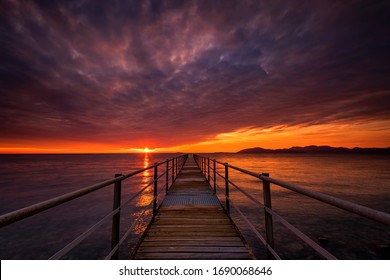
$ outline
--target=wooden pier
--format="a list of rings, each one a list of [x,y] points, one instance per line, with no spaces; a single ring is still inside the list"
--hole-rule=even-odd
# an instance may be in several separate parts
[[[213,190],[201,172],[193,158],[189,157],[176,180],[169,190],[149,229],[145,232],[137,249],[131,258],[136,259],[254,259],[253,255],[239,232],[230,218],[224,210]]]

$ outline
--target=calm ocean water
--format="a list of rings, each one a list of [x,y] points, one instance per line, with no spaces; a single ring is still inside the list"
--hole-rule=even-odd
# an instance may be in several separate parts
[[[211,157],[258,173],[267,172],[273,177],[297,184],[303,187],[328,194],[386,212],[390,213],[390,157],[385,155],[377,155],[271,154],[262,155],[236,154],[212,154]],[[104,154],[86,155],[0,155],[0,215],[113,177],[115,173],[127,173],[174,156],[174,154],[122,154],[108,155]],[[307,198],[276,186],[271,186],[273,208],[290,222],[341,259],[389,259],[390,232],[388,227]],[[108,187],[45,212],[0,229],[0,259],[47,259],[106,215],[112,208],[112,188]],[[64,257],[68,259],[102,259],[110,250],[110,234],[111,226],[108,222],[94,234]],[[314,259],[319,258],[315,253],[281,225],[275,222],[275,245],[282,258],[293,259]],[[149,204],[152,190],[148,189],[144,194],[122,211],[121,222],[122,234],[133,221],[143,210],[150,214]],[[263,232],[263,212],[239,193],[231,189],[231,198],[234,204],[250,217],[251,222]],[[230,170],[231,180],[262,201],[261,181]],[[147,171],[125,182],[122,188],[122,201],[138,191],[151,179],[152,173]],[[264,251],[258,240],[254,239],[247,227],[233,210],[232,215],[258,257],[263,257]],[[148,221],[144,221],[137,226],[121,250],[120,254],[121,258],[127,258],[132,247]],[[219,179],[218,184],[224,185]]]

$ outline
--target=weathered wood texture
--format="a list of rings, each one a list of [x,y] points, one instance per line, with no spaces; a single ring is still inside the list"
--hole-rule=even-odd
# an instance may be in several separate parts
[[[151,226],[145,235],[133,257],[135,259],[252,259],[253,255],[245,244],[245,242],[221,206],[212,189],[196,164],[192,157],[189,157],[184,167],[169,191]]]

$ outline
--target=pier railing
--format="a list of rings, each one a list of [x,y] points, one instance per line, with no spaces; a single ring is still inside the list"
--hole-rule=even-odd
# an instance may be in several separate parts
[[[169,187],[173,184],[176,178],[183,166],[188,156],[189,155],[182,155],[160,162],[124,175],[116,173],[114,178],[85,187],[79,190],[62,195],[30,206],[5,214],[0,216],[0,228],[11,224],[65,203],[106,187],[114,187],[113,204],[113,210],[91,227],[59,251],[53,255],[50,259],[59,259],[64,256],[94,232],[105,223],[112,221],[111,251],[104,259],[118,259],[119,249],[120,245],[124,242],[131,232],[136,223],[141,219],[148,208],[152,207],[153,211],[153,218],[156,213],[158,207],[158,203],[157,199],[159,194],[164,191],[168,192]],[[124,235],[120,238],[120,218],[121,208],[128,204],[138,197],[153,184],[153,198],[149,205],[145,206],[143,211],[131,225]],[[123,181],[148,170],[153,170],[153,179],[145,185],[142,189],[122,203],[121,200],[121,186]],[[159,179],[166,177],[162,187],[158,186]],[[158,172],[162,166],[164,172]]]
[[[275,249],[273,219],[279,222],[313,249],[320,255],[326,259],[335,259],[337,258],[292,224],[272,209],[271,188],[271,183],[286,189],[347,211],[386,225],[390,226],[390,214],[376,210],[325,194],[303,188],[294,184],[271,178],[268,173],[256,173],[231,165],[226,162],[223,162],[200,155],[194,155],[195,160],[200,168],[206,179],[213,188],[215,194],[219,189],[225,199],[225,210],[229,213],[232,206],[266,248],[269,259],[281,259]],[[264,209],[265,227],[265,238],[234,203],[229,195],[231,186],[257,205]],[[262,183],[263,195],[263,203],[233,182],[229,174],[229,169],[237,171],[250,177],[257,178]],[[224,183],[224,186],[220,186],[217,181],[219,176]],[[219,172],[217,166],[224,171]]]

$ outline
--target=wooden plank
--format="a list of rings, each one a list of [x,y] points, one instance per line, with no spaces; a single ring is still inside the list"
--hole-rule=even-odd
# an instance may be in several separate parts
[[[165,213],[188,213],[197,212],[208,213],[210,214],[215,213],[226,214],[221,208],[219,205],[217,206],[198,207],[194,206],[188,207],[184,207],[181,209],[174,209],[167,207],[161,208],[158,214]]]
[[[162,217],[164,218],[157,217],[155,220],[156,226],[157,224],[166,225],[176,225],[177,223],[181,223],[184,225],[189,225],[187,226],[196,225],[202,225],[211,227],[210,224],[217,226],[224,227],[222,226],[232,225],[229,220],[223,219],[219,217],[202,218],[194,217],[193,218],[189,217],[176,218],[172,217]]]
[[[190,231],[182,232],[175,232],[157,231],[149,230],[149,231],[146,236],[150,237],[154,236],[159,237],[167,236],[176,237],[196,236],[213,237],[224,237],[237,236],[237,232],[226,232],[222,231],[218,232],[214,232],[210,231],[206,232],[194,232]]]
[[[215,228],[201,226],[187,227],[182,227],[178,228],[174,227],[169,227],[155,226],[150,229],[151,230],[157,232],[179,233],[182,232],[235,232],[234,228],[229,225],[225,225],[228,227],[213,227]]]
[[[195,223],[200,222],[204,222],[213,223],[216,225],[233,225],[229,222],[227,223],[219,223],[228,220],[220,216],[205,216],[202,218],[194,216],[190,216],[185,215],[176,217],[169,215],[170,216],[166,216],[156,217],[155,220],[156,221],[168,223],[170,222],[174,223],[175,222],[182,222],[180,221],[187,222],[192,221]]]
[[[208,236],[204,237],[200,236],[194,236],[178,237],[164,236],[158,237],[160,238],[155,238],[155,236],[150,237],[146,236],[144,240],[161,240],[159,241],[166,240],[184,240],[182,241],[189,240],[219,240],[224,241],[239,240],[241,239],[237,236],[218,236],[220,237],[214,236]]]
[[[217,230],[226,230],[233,229],[235,228],[231,225],[225,224],[219,225],[215,225],[212,227],[211,227],[208,225],[182,225],[179,227],[176,226],[178,225],[168,225],[170,224],[164,225],[156,225],[158,224],[152,226],[153,229],[160,229],[176,231],[193,230],[197,230],[201,229],[205,231],[207,231],[212,230],[210,231]]]
[[[197,253],[231,253],[247,253],[247,249],[243,246],[233,247],[197,247],[199,246],[193,247],[189,246],[161,247],[143,247],[143,246],[139,248],[138,252],[141,253],[166,253],[170,252],[179,253],[188,253],[192,252]]]
[[[168,259],[172,260],[181,259],[190,259],[194,260],[199,259],[204,259],[211,260],[209,259],[217,260],[215,259],[227,260],[231,259],[236,260],[241,259],[246,260],[251,259],[248,253],[249,252],[241,253],[186,253],[178,253],[171,252],[167,253],[137,253],[135,259],[149,259],[153,260],[160,259]]]
[[[195,214],[199,216],[206,215],[221,215],[224,217],[226,217],[224,212],[220,211],[219,212],[217,206],[214,210],[211,206],[203,206],[205,207],[194,209],[196,210],[186,209],[190,207],[184,207],[178,208],[180,207],[175,208],[165,207],[158,212],[157,216],[164,215],[186,215],[190,214],[194,215]],[[191,208],[193,207],[192,205]]]
[[[179,241],[177,242],[194,241],[202,241],[208,242],[208,241],[212,242],[227,241],[225,242],[236,241],[243,241],[237,236],[209,236],[205,237],[197,236],[175,237],[165,236],[160,237],[162,238],[146,237],[144,238],[144,242],[153,242],[155,241],[164,242]]]
[[[158,225],[153,225],[150,229],[149,231],[158,232],[163,232],[176,233],[180,234],[182,232],[232,232],[236,233],[236,232],[233,226],[229,225],[224,225],[216,227],[211,227],[207,225],[193,225],[190,227],[169,227]]]
[[[213,210],[212,209],[206,208],[204,210],[200,210],[196,212],[189,211],[185,212],[180,212],[168,211],[170,212],[163,211],[156,216],[156,218],[183,218],[187,217],[196,218],[215,218],[226,219],[226,214],[219,212],[209,212]],[[176,209],[173,210],[183,210],[178,208]]]
[[[181,225],[187,225],[191,224],[194,225],[206,225],[225,224],[231,224],[230,221],[226,220],[221,220],[215,221],[208,219],[210,220],[191,220],[187,219],[185,220],[159,220],[155,221],[155,224],[162,224]]]
[[[201,217],[195,215],[191,215],[177,216],[175,217],[170,215],[164,216],[165,215],[155,216],[155,220],[168,221],[184,221],[188,220],[205,221],[215,221],[215,222],[227,220],[226,217],[217,216],[215,215],[211,215],[209,216],[205,215]]]
[[[160,247],[158,246],[164,247],[169,246],[167,247],[182,246],[201,246],[214,247],[212,246],[221,247],[228,247],[232,246],[234,247],[238,246],[242,246],[242,241],[240,240],[236,241],[204,240],[188,240],[184,241],[170,240],[163,241],[157,240],[146,240],[142,243],[142,247]]]

